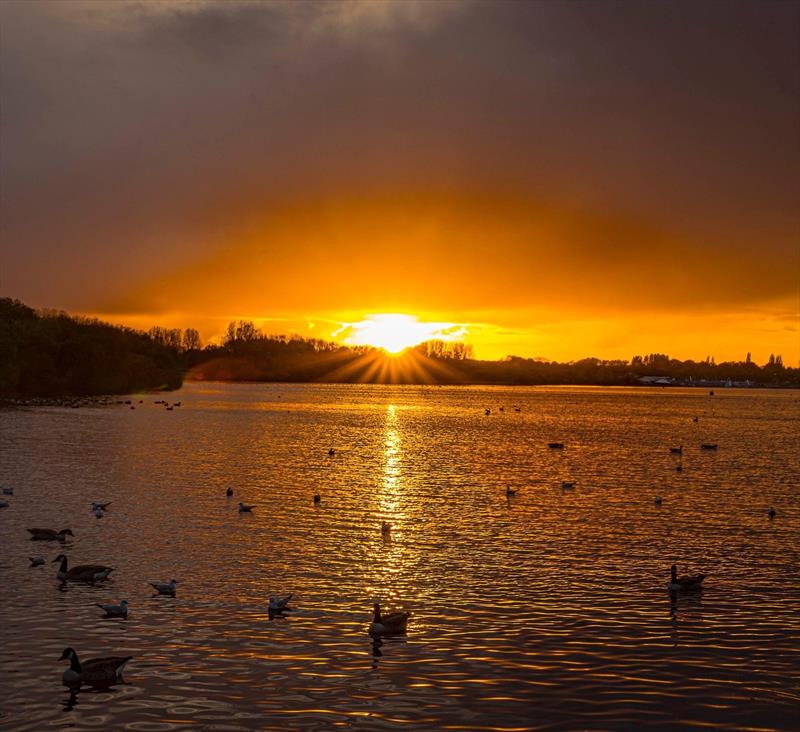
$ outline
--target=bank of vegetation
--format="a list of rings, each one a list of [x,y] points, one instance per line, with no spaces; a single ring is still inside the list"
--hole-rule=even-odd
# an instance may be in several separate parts
[[[779,354],[760,367],[748,355],[740,362],[716,363],[712,357],[699,361],[673,359],[662,353],[634,356],[630,361],[589,358],[567,363],[511,356],[499,361],[475,360],[470,345],[432,340],[391,358],[381,350],[365,346],[347,346],[323,340],[263,334],[251,321],[231,322],[221,343],[203,347],[197,331],[154,327],[147,333],[58,312],[36,311],[15,300],[1,299],[0,304],[0,397],[13,398],[136,393],[149,390],[178,388],[184,378],[199,380],[290,382],[478,384],[519,385],[673,385],[800,386],[800,369],[785,367]]]

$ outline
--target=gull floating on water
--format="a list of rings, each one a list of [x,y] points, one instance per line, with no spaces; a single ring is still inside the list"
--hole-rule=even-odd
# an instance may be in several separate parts
[[[239,502],[239,506],[238,509],[240,513],[247,512],[252,512],[253,508],[257,505],[255,504],[244,504],[243,502]]]
[[[62,677],[65,684],[70,685],[78,685],[82,683],[97,684],[110,684],[120,679],[125,666],[134,656],[93,658],[81,662],[73,648],[67,647],[63,652],[59,660],[69,659],[71,667],[65,671]]]
[[[177,582],[175,579],[171,579],[168,583],[157,582],[153,583],[154,582],[149,583],[159,594],[166,595],[175,595]]]
[[[107,604],[95,603],[97,607],[98,607],[105,611],[106,615],[113,617],[122,617],[127,618],[128,614],[128,603],[127,599],[123,599],[118,605],[112,604]]]

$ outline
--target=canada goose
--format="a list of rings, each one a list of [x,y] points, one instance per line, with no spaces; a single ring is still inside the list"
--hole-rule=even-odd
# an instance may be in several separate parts
[[[672,454],[676,454],[681,455],[682,453],[682,445],[678,447],[677,448],[673,447],[670,448],[670,453]]]
[[[385,635],[402,634],[406,632],[407,624],[410,612],[393,612],[383,616],[381,613],[380,603],[374,603],[373,620],[369,627],[369,633],[376,635]]]
[[[233,496],[234,491],[233,491],[232,487],[228,487],[226,491],[226,496],[229,497]]]
[[[713,443],[704,443],[700,446],[702,450],[707,450],[711,451],[713,450],[717,450],[718,446],[717,444]]]
[[[45,564],[45,559],[40,555],[33,557],[29,557],[31,567],[40,566]]]
[[[167,595],[175,595],[177,582],[175,579],[171,579],[169,582],[165,583],[158,582],[154,583],[149,583],[157,592],[158,594]]]
[[[69,569],[67,557],[61,553],[52,562],[61,562],[57,575],[58,579],[64,580],[94,582],[105,580],[114,569],[103,565],[80,565]]]
[[[239,513],[251,512],[256,505],[257,504],[244,504],[243,502],[239,502],[238,509]]]
[[[72,648],[68,647],[63,652],[59,660],[69,659],[71,667],[65,671],[62,677],[65,684],[74,685],[83,683],[96,684],[113,683],[121,678],[124,667],[134,656],[118,657],[109,657],[89,659],[83,662],[79,660],[77,653]]]
[[[321,498],[320,494],[314,494],[313,499],[314,504],[318,504],[321,502]]]
[[[564,443],[552,442],[547,444],[550,449],[563,449],[564,447]]]
[[[694,591],[702,589],[701,585],[704,579],[705,575],[701,574],[695,575],[684,575],[679,577],[677,574],[677,567],[674,563],[671,567],[671,579],[668,585],[668,589],[672,591]]]
[[[128,614],[128,603],[127,599],[123,599],[118,605],[112,604],[107,604],[95,603],[97,607],[101,608],[105,612],[107,616],[114,617],[120,617],[127,618]]]
[[[517,489],[512,488],[511,486],[507,486],[506,489],[506,497],[515,497],[517,493]]]
[[[770,519],[774,519],[777,514],[776,510],[772,507],[770,507],[768,511],[768,515]]]
[[[31,535],[31,540],[54,540],[65,541],[67,536],[74,536],[73,532],[69,529],[63,529],[57,532],[53,529],[35,528],[26,529]]]
[[[288,609],[288,604],[291,599],[293,595],[291,594],[284,597],[271,596],[269,599],[269,610],[271,611],[280,612]]]

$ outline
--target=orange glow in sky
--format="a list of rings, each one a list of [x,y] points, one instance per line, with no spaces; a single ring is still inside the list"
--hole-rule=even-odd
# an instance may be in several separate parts
[[[367,345],[381,348],[391,354],[398,354],[407,348],[415,346],[427,340],[437,339],[449,341],[462,340],[468,332],[466,326],[450,323],[421,321],[414,315],[392,313],[369,315],[362,320],[354,323],[346,323],[338,330],[333,333],[333,337],[349,345]]]

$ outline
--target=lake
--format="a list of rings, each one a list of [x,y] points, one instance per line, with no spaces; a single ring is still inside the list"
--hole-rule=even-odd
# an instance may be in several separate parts
[[[798,729],[800,690],[800,392],[779,390],[685,389],[437,387],[188,383],[178,392],[130,397],[136,406],[0,409],[0,483],[15,488],[0,516],[0,672],[3,682],[0,729],[41,731],[52,728],[142,730],[450,730],[673,729],[679,726],[725,729]],[[81,656],[134,655],[123,682],[105,690],[62,687],[63,647],[72,645]],[[367,633],[373,600],[412,611],[406,636],[375,640]],[[98,561],[116,568],[110,579],[97,585],[58,582],[53,558],[63,550],[73,565]],[[670,594],[666,587],[672,562],[707,575],[702,593]],[[75,536],[65,543],[29,541],[26,527],[71,528]],[[293,593],[292,612],[271,619],[266,607],[269,594]],[[127,598],[129,619],[107,619],[95,604]],[[178,579],[177,596],[154,596],[147,582]],[[113,502],[102,519],[88,509],[93,499]],[[170,412],[153,402],[162,398],[183,403]],[[237,501],[257,504],[252,514],[238,514]],[[29,567],[28,556],[46,557],[46,566]],[[683,444],[682,458],[668,451]]]

